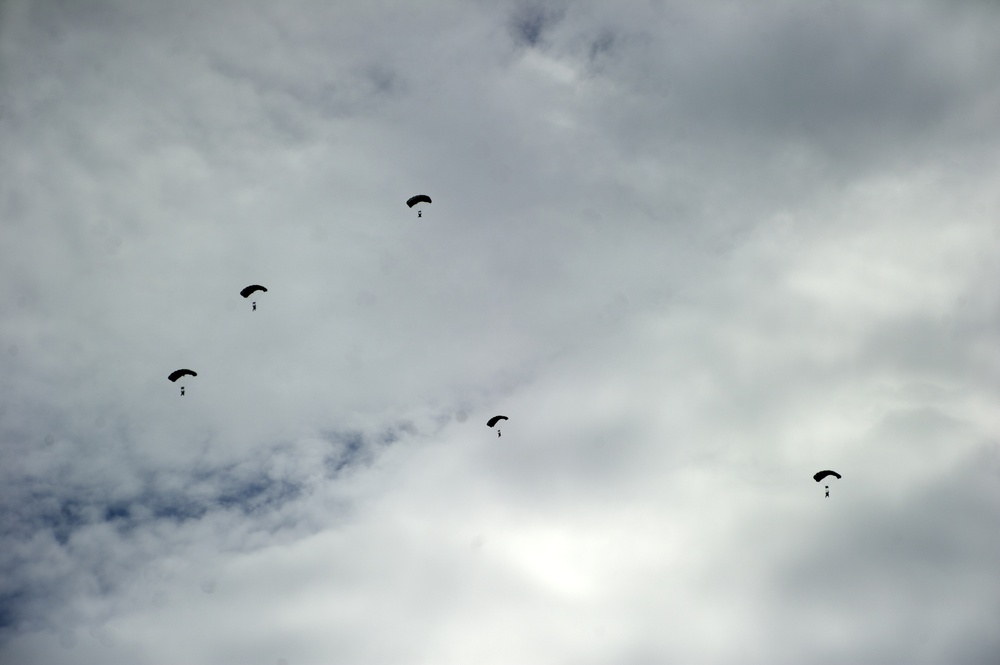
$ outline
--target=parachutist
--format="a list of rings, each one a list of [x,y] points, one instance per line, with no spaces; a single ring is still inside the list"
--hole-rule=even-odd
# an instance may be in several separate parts
[[[825,486],[825,491],[826,489],[825,496],[828,497],[829,497],[829,486]]]
[[[175,382],[183,376],[197,376],[197,373],[195,371],[188,369],[178,369],[168,375],[168,379],[172,382]],[[184,396],[185,392],[185,387],[181,385],[181,396]]]
[[[419,203],[425,203],[430,204],[432,201],[430,197],[426,195],[420,194],[412,197],[408,199],[406,203],[409,208],[413,207]],[[422,217],[422,211],[418,209],[418,218]]]
[[[240,295],[245,298],[249,298],[252,294],[258,291],[265,292],[265,294],[268,290],[267,288],[261,285],[250,285],[240,290]],[[253,301],[252,311],[256,311],[256,301]]]
[[[487,423],[488,427],[492,428],[497,425],[500,420],[507,420],[508,418],[502,415],[498,415],[491,418]],[[497,427],[498,437],[500,436],[500,431]]]

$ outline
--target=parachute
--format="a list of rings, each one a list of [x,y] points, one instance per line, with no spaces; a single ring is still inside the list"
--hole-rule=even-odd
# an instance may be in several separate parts
[[[491,418],[486,424],[492,429],[500,420],[507,420],[508,418],[502,415],[498,415]],[[498,427],[497,430],[498,437],[502,436]]]
[[[824,470],[816,473],[813,477],[816,482],[819,482],[828,477],[833,476],[838,479],[842,478],[840,474],[834,471],[830,470]],[[828,498],[830,495],[828,484],[825,488],[825,496]]]
[[[192,370],[188,369],[178,369],[171,373],[167,378],[172,382],[176,382],[180,378],[188,375],[193,376],[197,376],[197,373]],[[185,387],[182,385],[180,389],[180,395],[183,396],[185,395]]]
[[[431,203],[432,201],[430,197],[426,195],[422,194],[414,196],[407,200],[407,206],[411,208],[418,203],[424,202],[425,203]]]
[[[183,376],[188,375],[193,376],[197,376],[197,373],[192,370],[188,369],[178,369],[171,373],[168,378],[171,382],[175,382]]]
[[[267,292],[267,288],[263,286],[259,285],[251,285],[246,287],[240,291],[240,295],[245,298],[249,297],[252,294],[257,291]]]
[[[502,415],[498,415],[491,418],[487,423],[488,426],[492,428],[501,420],[507,420],[508,418]]]

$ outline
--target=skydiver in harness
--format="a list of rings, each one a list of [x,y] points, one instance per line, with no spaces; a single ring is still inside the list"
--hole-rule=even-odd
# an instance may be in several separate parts
[[[252,311],[256,311],[256,303],[257,302],[253,301],[252,306]]]

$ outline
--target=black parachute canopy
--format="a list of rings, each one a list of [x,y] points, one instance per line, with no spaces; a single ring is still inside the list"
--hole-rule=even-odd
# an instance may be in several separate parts
[[[263,286],[259,285],[251,285],[246,287],[240,291],[241,296],[245,298],[249,297],[253,292],[260,291],[267,292],[267,288]]]
[[[502,415],[498,415],[491,418],[487,423],[488,426],[492,428],[501,420],[507,420],[508,418]]]
[[[418,203],[424,202],[427,203],[431,203],[432,201],[430,197],[422,194],[414,196],[407,200],[407,205],[411,208]]]
[[[839,479],[841,478],[841,474],[831,470],[825,470],[817,472],[813,477],[815,481],[819,482],[825,478],[832,475]]]
[[[171,382],[175,382],[181,377],[187,375],[193,376],[197,376],[197,373],[192,370],[188,369],[178,369],[171,373],[168,378]]]

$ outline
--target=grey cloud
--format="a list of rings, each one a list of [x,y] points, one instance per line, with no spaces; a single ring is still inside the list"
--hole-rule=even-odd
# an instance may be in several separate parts
[[[565,13],[564,9],[552,6],[551,3],[522,3],[513,9],[509,21],[509,27],[515,43],[530,47],[542,46],[548,32],[559,23]]]

